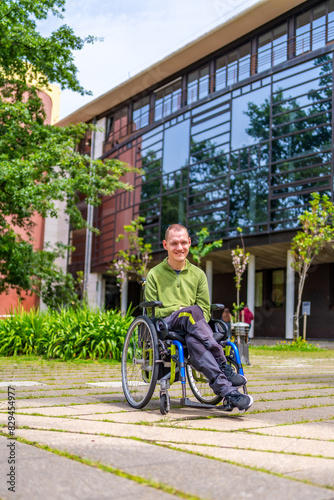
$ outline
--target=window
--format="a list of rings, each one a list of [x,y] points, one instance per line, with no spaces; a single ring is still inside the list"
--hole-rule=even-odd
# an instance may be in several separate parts
[[[154,120],[156,121],[176,111],[181,108],[181,77],[178,80],[159,89],[155,93],[155,107]]]
[[[128,135],[128,107],[126,106],[120,109],[107,118],[107,138],[105,146],[114,147],[120,140]]]
[[[219,57],[216,61],[216,74],[215,90],[217,91],[224,88],[250,76],[251,72],[251,66],[250,43],[247,43],[226,55]]]
[[[270,86],[266,86],[255,90],[239,97],[234,98],[232,102],[232,127],[231,146],[232,150],[260,142],[269,138],[269,126],[270,90]]]
[[[283,306],[284,302],[284,270],[276,270],[272,272],[272,288],[271,299],[275,308],[279,308]]]
[[[188,74],[187,97],[187,104],[190,104],[196,101],[205,97],[209,94],[209,66],[207,65],[200,69],[192,72]]]
[[[287,23],[285,23],[258,37],[258,53],[257,70],[260,72],[268,69],[287,60]]]
[[[263,272],[261,271],[255,273],[255,307],[261,307],[263,303]]]
[[[331,0],[328,4],[328,11],[327,24],[326,21],[326,11],[327,7],[325,2],[316,7],[296,17],[296,56],[312,50],[325,46],[328,41],[333,39],[333,3]]]
[[[134,103],[133,108],[133,131],[135,131],[148,125],[149,123],[149,113],[150,109],[149,102],[149,96],[146,97],[142,99],[141,99]]]
[[[164,173],[172,172],[188,164],[189,154],[190,132],[190,120],[188,119],[168,128],[164,132],[163,164],[163,169]]]

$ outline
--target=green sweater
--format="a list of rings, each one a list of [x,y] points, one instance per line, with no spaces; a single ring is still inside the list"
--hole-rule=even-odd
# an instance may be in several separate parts
[[[167,257],[162,262],[150,270],[147,276],[145,288],[145,300],[150,301],[157,300],[162,302],[163,306],[155,310],[156,317],[166,317],[182,307],[197,305],[202,309],[206,320],[210,321],[210,302],[208,286],[206,275],[203,271],[186,260],[185,268],[178,274],[167,264]]]

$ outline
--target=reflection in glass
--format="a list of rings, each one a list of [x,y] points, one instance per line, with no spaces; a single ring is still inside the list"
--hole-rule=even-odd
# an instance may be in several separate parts
[[[201,99],[205,97],[209,94],[209,70],[208,66],[205,67],[199,70],[198,94],[198,98]]]
[[[272,32],[270,31],[258,37],[258,72],[260,72],[270,68],[271,66],[271,59],[272,37]]]
[[[220,127],[225,126],[225,129],[221,132],[229,131],[230,127],[229,122],[229,113],[225,113],[223,116],[220,112],[218,115],[213,118],[203,121],[200,122],[192,126],[191,130],[192,136],[208,129],[212,129],[213,127],[222,126]],[[212,135],[216,135],[218,134],[214,134]]]
[[[164,131],[163,167],[165,173],[173,171],[188,164],[189,158],[190,132],[190,120],[188,119],[182,122],[181,122],[176,125],[169,128]]]
[[[273,66],[281,63],[287,60],[287,23],[285,23],[258,37],[258,73],[268,69]]]
[[[308,51],[311,49],[311,31],[310,10],[298,16],[296,20],[296,55],[299,55]]]
[[[192,135],[192,138],[194,142],[201,142],[215,138],[220,136],[221,137],[225,135],[223,134],[229,134],[230,123],[229,122],[224,124],[197,133]],[[197,131],[200,127],[196,127]],[[219,142],[225,142],[225,140],[221,141]],[[228,141],[228,136],[227,139]]]
[[[128,108],[129,107],[125,106],[108,117],[107,124],[107,140],[105,146],[114,147],[120,139],[128,135]]]
[[[235,149],[252,144],[269,137],[269,125],[270,89],[270,85],[251,92],[234,99],[232,103],[232,125],[231,148]]]
[[[274,270],[276,271],[272,271],[272,290],[271,297],[274,307],[277,308],[282,307],[284,303],[284,295],[285,297],[284,288],[284,270]]]
[[[255,225],[261,223],[266,223],[268,218],[268,169],[265,167],[259,167],[258,169],[231,175],[230,182],[230,227],[235,227],[251,225]]]
[[[329,0],[328,5],[328,17],[327,36],[327,41],[328,43],[333,41],[334,39],[334,0]]]
[[[285,23],[278,27],[273,30],[273,39],[272,60],[272,66],[277,65],[287,60],[287,24]]]
[[[263,271],[259,271],[255,273],[255,307],[261,307],[263,302]]]
[[[200,157],[202,156],[200,151],[197,152],[198,163],[194,164],[189,167],[189,181],[191,184],[195,182],[201,182],[208,181],[213,179],[212,182],[216,182],[216,178],[228,173],[228,156],[226,155],[204,160]]]
[[[331,160],[332,156],[330,152],[319,155],[308,156],[299,160],[279,163],[272,166],[272,171],[271,186],[279,186],[281,185],[286,186],[290,183],[295,183],[316,177],[330,176],[331,172]]]
[[[187,94],[187,103],[190,104],[208,95],[209,91],[209,66],[207,65],[202,68],[193,72],[189,73],[188,77]]]
[[[163,176],[162,181],[162,189],[163,193],[170,191],[174,191],[183,187],[187,187],[188,183],[188,168],[186,167],[175,171]]]
[[[216,61],[216,71],[215,90],[217,91],[222,89],[226,87],[227,85],[227,65],[226,56],[225,56],[218,58]]]
[[[210,158],[222,155],[229,151],[229,133],[215,139],[215,141],[206,140],[198,143],[192,140],[191,139],[190,163],[192,164],[196,163],[200,161],[206,161],[210,160]]]
[[[216,61],[215,84],[215,89],[216,91],[220,90],[241,80],[249,77],[251,73],[250,60],[251,62],[250,47],[250,43],[248,42],[237,49],[223,56],[219,57]]]
[[[152,134],[152,132],[145,134],[142,135],[141,144],[141,150],[143,151],[147,148],[148,148],[152,145],[157,143],[158,141],[162,141],[163,136],[162,131],[162,127],[158,127],[159,131],[154,131],[157,133]]]
[[[296,221],[299,216],[305,211],[305,206],[307,206],[311,199],[311,193],[304,194],[300,194],[293,196],[284,197],[280,196],[278,198],[271,201],[271,221],[275,223],[281,221],[280,224],[276,224],[272,226],[272,229],[282,229],[287,228],[296,227]],[[329,190],[321,190],[321,195],[326,194],[330,197],[332,192]]]
[[[220,110],[224,111],[225,105],[228,104],[231,96],[231,93],[229,92],[218,98],[209,101],[193,109],[192,113],[193,121],[200,120],[210,115],[215,113],[219,110]],[[224,104],[224,107],[220,108],[219,109],[219,104]],[[207,110],[211,110],[204,114],[205,113],[202,112]],[[212,108],[217,108],[215,109],[210,109]],[[194,118],[196,115],[196,119]]]
[[[155,91],[155,110],[154,119],[158,120],[176,111],[181,108],[181,77],[179,80],[162,88]]]
[[[313,31],[312,36],[312,50],[316,50],[318,48],[325,46],[326,42],[326,5],[325,3],[313,9],[313,16],[312,27]]]
[[[237,82],[238,80],[238,52],[236,51],[232,51],[234,52],[229,53],[227,57],[227,65],[228,63],[227,72],[227,85],[231,85]]]
[[[133,131],[135,131],[148,125],[149,123],[149,108],[150,110],[149,101],[149,96],[146,97],[137,101],[133,104],[133,117],[132,115],[133,123]]]
[[[186,190],[182,190],[174,194],[169,194],[162,197],[162,203],[161,226],[161,234],[164,234],[168,226],[173,223],[180,223],[184,225],[186,224],[187,191]]]

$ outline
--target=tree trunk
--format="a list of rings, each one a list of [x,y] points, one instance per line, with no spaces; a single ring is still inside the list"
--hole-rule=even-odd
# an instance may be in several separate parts
[[[300,275],[300,277],[298,287],[298,299],[295,316],[294,319],[294,331],[293,340],[297,340],[299,336],[299,318],[303,291],[306,277],[309,267],[308,265],[308,267],[304,267]]]

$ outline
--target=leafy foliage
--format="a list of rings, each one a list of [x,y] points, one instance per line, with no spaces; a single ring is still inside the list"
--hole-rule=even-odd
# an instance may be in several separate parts
[[[57,82],[62,89],[69,88],[83,95],[92,93],[86,91],[80,84],[77,77],[78,71],[74,63],[73,51],[82,49],[86,43],[93,43],[99,39],[92,36],[81,38],[75,35],[72,29],[66,25],[61,26],[48,37],[44,37],[39,33],[36,22],[45,20],[51,15],[63,20],[66,0],[2,0],[0,4],[0,37],[1,41],[0,64],[2,71],[2,77],[6,80],[15,75],[18,80],[29,83],[36,82],[39,87],[47,86],[49,82]]]
[[[117,189],[130,189],[129,185],[119,179],[131,168],[116,160],[99,161],[79,153],[75,147],[93,127],[83,124],[61,128],[48,125],[39,89],[45,89],[50,81],[82,94],[87,93],[79,84],[72,51],[81,49],[85,43],[94,43],[94,37],[81,38],[75,36],[71,28],[62,26],[48,37],[41,36],[36,25],[37,21],[46,20],[50,14],[62,18],[64,10],[65,0],[3,0],[0,4],[0,36],[1,40],[0,63],[1,70],[0,77],[0,293],[13,287],[19,294],[21,290],[41,293],[43,280],[47,276],[56,278],[71,293],[73,285],[69,276],[56,275],[55,259],[58,255],[58,249],[35,250],[33,244],[34,218],[37,214],[42,217],[58,217],[59,203],[65,204],[65,213],[74,227],[84,227],[86,223],[77,207],[79,199],[94,206],[100,203],[101,195],[110,195]]]
[[[75,309],[63,309],[59,312],[54,311],[44,312],[39,312],[33,309],[28,312],[24,311],[17,311],[13,316],[0,321],[0,355],[9,356],[23,354],[34,354],[43,355],[49,358],[59,358],[63,360],[76,359],[83,359],[108,358],[120,361],[124,339],[127,331],[133,319],[129,310],[125,316],[114,310],[104,312],[91,310],[86,307]]]
[[[206,227],[205,227],[195,234],[198,238],[198,242],[196,246],[190,247],[189,251],[192,256],[194,261],[199,268],[200,268],[202,259],[216,248],[221,248],[223,243],[222,239],[206,244],[204,244],[205,240],[209,237],[209,232]]]
[[[138,217],[135,220],[131,221],[130,225],[125,225],[124,230],[126,234],[121,234],[118,236],[116,241],[121,241],[127,238],[127,249],[118,252],[110,271],[112,274],[116,274],[118,284],[121,285],[125,280],[128,273],[134,274],[138,279],[145,278],[148,272],[148,263],[152,258],[151,251],[151,244],[145,243],[143,237],[139,236],[139,232],[143,230],[143,224],[146,218]]]
[[[310,210],[306,210],[298,219],[302,228],[295,236],[292,240],[291,248],[293,260],[292,267],[299,274],[298,295],[298,299],[295,316],[294,329],[294,338],[296,339],[299,335],[299,316],[303,290],[308,271],[314,259],[327,244],[333,242],[334,238],[334,205],[326,194],[322,196],[318,193],[312,193],[312,199],[310,202]]]

